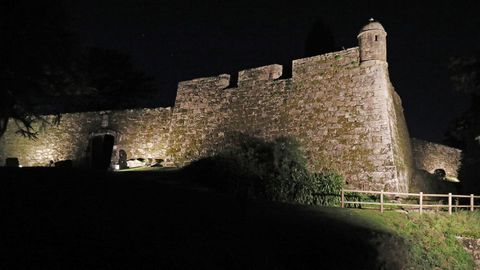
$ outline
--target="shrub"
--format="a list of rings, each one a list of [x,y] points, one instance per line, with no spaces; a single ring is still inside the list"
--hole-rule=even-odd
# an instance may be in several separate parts
[[[311,186],[310,188],[313,192],[313,196],[307,196],[306,199],[312,201],[307,201],[306,204],[323,205],[340,205],[340,194],[343,187],[343,177],[336,173],[332,172],[324,172],[322,173],[317,173],[311,174],[308,180]]]
[[[274,201],[321,205],[331,205],[338,204],[340,191],[343,186],[343,178],[335,172],[310,173],[307,168],[306,161],[297,142],[291,138],[281,137],[269,142],[250,137],[244,137],[238,144],[223,151],[218,155],[193,162],[187,169],[198,181],[205,185],[235,194],[236,196],[263,199]]]

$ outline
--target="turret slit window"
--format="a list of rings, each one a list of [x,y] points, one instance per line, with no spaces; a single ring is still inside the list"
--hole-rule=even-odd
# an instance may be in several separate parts
[[[375,41],[378,41],[378,35],[375,35]]]

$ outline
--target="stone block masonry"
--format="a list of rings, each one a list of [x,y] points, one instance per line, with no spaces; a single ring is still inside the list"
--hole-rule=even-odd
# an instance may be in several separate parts
[[[167,147],[171,114],[171,108],[158,108],[156,109],[142,109],[132,110],[74,113],[62,114],[58,125],[45,123],[38,123],[34,126],[39,132],[38,139],[34,140],[25,138],[15,133],[17,129],[13,120],[9,121],[6,134],[0,140],[0,159],[4,160],[8,157],[18,157],[22,166],[48,166],[50,161],[73,160],[75,166],[83,166],[88,156],[88,148],[91,138],[98,135],[109,134],[115,136],[114,155],[121,149],[126,151],[128,157],[159,158],[164,158]],[[51,122],[55,116],[45,116],[47,122]]]
[[[416,167],[421,170],[424,170],[432,174],[438,169],[445,171],[446,175],[451,177],[458,178],[458,171],[461,165],[462,154],[460,150],[455,148],[450,147],[414,138],[412,140],[414,159]]]
[[[395,156],[394,139],[390,125],[391,118],[395,118],[393,104],[389,101],[394,93],[389,81],[386,62],[376,61],[361,65],[358,48],[353,48],[348,50],[305,59],[296,60],[293,64],[293,87],[289,94],[287,105],[290,122],[288,134],[298,138],[303,143],[314,168],[319,169],[323,167],[337,170],[347,176],[347,183],[356,188],[378,190],[396,190],[403,191],[407,190],[408,173],[404,175],[400,173],[394,158],[403,159],[403,156]],[[405,129],[403,133],[409,133]]]
[[[0,159],[18,157],[21,164],[29,166],[43,166],[54,160],[73,159],[78,166],[91,155],[91,139],[102,134],[112,135],[115,139],[112,161],[116,163],[120,151],[124,150],[128,158],[163,159],[167,165],[183,166],[194,160],[218,153],[240,134],[271,140],[280,136],[291,136],[299,141],[312,170],[334,169],[344,175],[350,188],[407,192],[414,169],[411,144],[400,98],[396,93],[390,81],[386,59],[386,32],[378,22],[371,22],[360,31],[358,37],[360,46],[348,49],[293,61],[292,78],[282,79],[282,66],[277,64],[239,71],[237,86],[232,87],[228,74],[179,82],[174,108],[165,108],[77,113],[62,115],[60,124],[40,129],[38,141],[32,141],[16,135],[14,122],[10,121],[6,134],[0,140]]]

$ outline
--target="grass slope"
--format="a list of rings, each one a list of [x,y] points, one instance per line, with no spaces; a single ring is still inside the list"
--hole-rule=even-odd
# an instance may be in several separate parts
[[[451,216],[444,212],[430,213],[425,213],[421,215],[418,213],[409,213],[408,215],[395,212],[386,212],[382,214],[377,211],[369,210],[357,211],[357,214],[380,226],[407,241],[408,245],[408,267],[414,269],[475,269],[474,261],[472,256],[466,252],[457,239],[458,236],[463,236],[475,238],[480,238],[480,215],[478,211],[472,213],[465,211],[455,213]]]
[[[474,263],[452,240],[451,235],[457,234],[478,236],[478,227],[472,227],[471,222],[478,224],[478,216],[459,215],[454,224],[443,216],[420,216],[397,213],[378,214],[378,212],[324,207],[312,207],[264,202],[241,202],[230,196],[179,181],[183,177],[179,171],[110,173],[32,168],[17,170],[2,168],[0,172],[0,207],[4,228],[1,232],[1,243],[8,252],[1,253],[0,269],[117,269],[122,268],[143,269],[399,269],[407,267],[407,261],[415,268],[432,268],[436,266],[447,269],[461,258],[465,270]],[[442,229],[456,227],[440,238]],[[426,250],[431,248],[439,248],[433,255]],[[443,247],[453,250],[444,253]],[[438,260],[444,254],[446,259]]]

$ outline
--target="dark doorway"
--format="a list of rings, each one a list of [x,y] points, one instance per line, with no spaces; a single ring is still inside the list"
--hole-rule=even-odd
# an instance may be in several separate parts
[[[90,143],[90,166],[95,169],[104,170],[108,169],[110,165],[114,142],[114,136],[107,134],[103,135],[98,135],[91,138]]]

